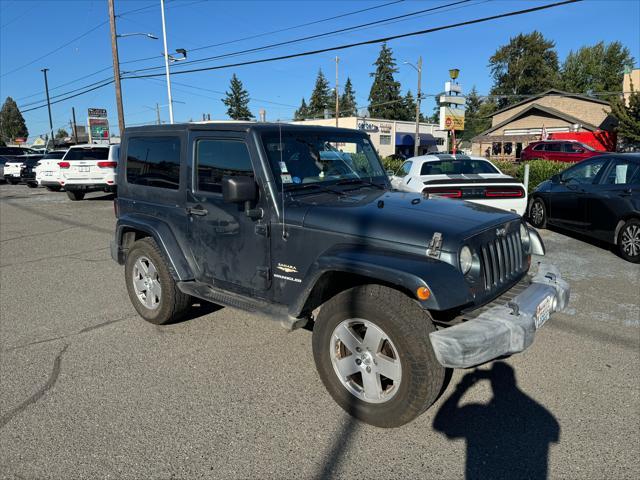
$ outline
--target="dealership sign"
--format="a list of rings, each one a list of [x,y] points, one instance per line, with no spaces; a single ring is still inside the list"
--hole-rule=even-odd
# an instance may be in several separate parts
[[[93,118],[105,118],[107,117],[107,113],[106,109],[98,108],[89,108],[88,111],[88,117]]]

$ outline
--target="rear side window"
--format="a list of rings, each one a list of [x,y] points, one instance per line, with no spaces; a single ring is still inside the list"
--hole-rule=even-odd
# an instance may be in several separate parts
[[[639,183],[640,177],[640,164],[626,159],[614,159],[605,177],[601,181],[601,183],[610,185],[629,184]]]
[[[253,171],[248,150],[246,145],[243,141],[216,139],[202,139],[197,141],[196,154],[197,189],[201,191],[221,193],[221,182],[223,176],[244,175],[253,175]]]
[[[126,178],[128,183],[176,190],[179,188],[180,155],[180,138],[173,136],[163,136],[159,137],[130,137],[127,147]]]
[[[535,145],[533,148],[534,151],[543,151],[545,146],[544,144],[537,144],[539,145]]]
[[[558,152],[560,152],[562,149],[562,144],[560,143],[550,143],[545,145],[545,151]]]
[[[73,148],[68,151],[64,157],[64,160],[107,160],[109,148]]]

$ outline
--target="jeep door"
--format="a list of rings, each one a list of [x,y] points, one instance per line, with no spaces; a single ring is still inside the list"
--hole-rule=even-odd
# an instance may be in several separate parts
[[[251,153],[243,133],[233,132],[194,132],[190,140],[191,156],[191,187],[188,191],[186,205],[189,218],[189,236],[195,261],[198,267],[198,280],[223,288],[244,292],[265,291],[270,283],[268,267],[270,263],[267,230],[262,220],[248,217],[244,205],[224,202],[222,191],[222,176],[254,176],[251,156],[258,153]]]

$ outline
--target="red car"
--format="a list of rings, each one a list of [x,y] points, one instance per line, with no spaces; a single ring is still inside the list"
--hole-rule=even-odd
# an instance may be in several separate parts
[[[544,159],[571,163],[575,163],[594,156],[609,153],[605,151],[596,150],[590,146],[580,142],[571,140],[548,140],[546,141],[538,141],[530,143],[521,153],[520,160]]]

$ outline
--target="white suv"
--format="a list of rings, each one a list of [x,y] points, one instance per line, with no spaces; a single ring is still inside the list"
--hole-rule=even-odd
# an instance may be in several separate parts
[[[66,191],[70,200],[82,200],[86,193],[95,191],[116,192],[116,170],[119,153],[119,145],[80,145],[71,147],[58,164],[60,168],[60,183]]]
[[[51,191],[61,191],[60,178],[60,169],[58,162],[63,158],[66,153],[66,150],[55,150],[46,153],[38,163],[35,169],[35,180],[38,186],[42,186]]]

